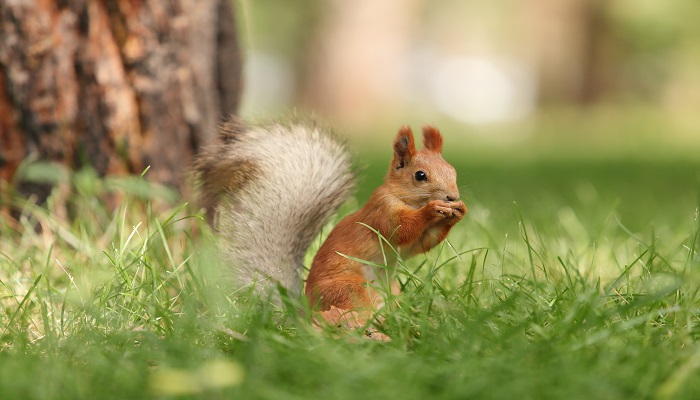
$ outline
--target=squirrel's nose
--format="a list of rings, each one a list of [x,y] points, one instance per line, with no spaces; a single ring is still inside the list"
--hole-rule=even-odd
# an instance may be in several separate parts
[[[459,199],[459,194],[451,194],[446,196],[447,201],[450,202],[455,201]]]

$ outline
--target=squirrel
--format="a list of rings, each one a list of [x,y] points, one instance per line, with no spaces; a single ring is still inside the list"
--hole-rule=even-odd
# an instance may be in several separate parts
[[[204,207],[213,212],[212,222],[220,239],[224,262],[231,265],[236,283],[242,286],[255,284],[256,290],[269,290],[281,285],[294,295],[301,295],[303,262],[306,251],[325,223],[350,196],[354,185],[354,175],[348,150],[327,129],[314,120],[274,122],[247,125],[238,119],[231,119],[221,125],[217,144],[202,149],[195,162],[195,169],[201,185]],[[455,168],[442,158],[443,138],[436,127],[426,126],[422,129],[424,149],[417,151],[410,126],[400,128],[393,142],[393,156],[383,184],[376,189],[362,208],[339,221],[316,253],[309,271],[304,292],[313,307],[332,323],[344,322],[348,326],[362,326],[371,312],[383,304],[382,295],[372,286],[385,283],[394,293],[397,289],[390,268],[380,268],[375,265],[389,265],[394,261],[382,243],[377,232],[404,258],[424,253],[440,243],[467,212],[465,204],[460,200]],[[345,312],[353,312],[353,317],[343,317]]]

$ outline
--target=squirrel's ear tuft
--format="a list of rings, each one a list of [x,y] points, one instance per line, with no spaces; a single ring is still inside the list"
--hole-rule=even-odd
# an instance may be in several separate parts
[[[424,146],[427,150],[439,153],[443,152],[442,151],[443,143],[443,139],[438,129],[429,125],[423,126],[423,138]]]
[[[413,157],[416,153],[414,138],[411,129],[407,126],[403,126],[399,130],[394,141],[393,147],[394,149],[394,158],[392,164],[394,168],[399,169],[404,167]]]

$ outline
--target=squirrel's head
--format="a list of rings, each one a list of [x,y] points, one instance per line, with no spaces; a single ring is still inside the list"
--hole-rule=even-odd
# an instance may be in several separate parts
[[[420,208],[432,200],[456,201],[459,197],[459,192],[456,180],[456,170],[442,158],[443,139],[438,129],[426,125],[422,129],[424,149],[416,151],[414,138],[410,127],[405,126],[400,129],[393,142],[394,156],[385,182],[392,186],[392,191],[398,195],[402,201],[416,208]]]

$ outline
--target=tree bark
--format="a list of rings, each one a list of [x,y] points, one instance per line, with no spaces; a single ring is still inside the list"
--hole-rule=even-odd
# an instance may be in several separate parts
[[[148,179],[183,189],[185,169],[197,148],[215,134],[216,126],[222,115],[236,112],[239,100],[241,63],[231,0],[1,0],[0,5],[0,168],[0,180],[11,180],[21,160],[29,157],[60,163],[72,169],[90,165],[101,175],[139,173],[149,166]]]

